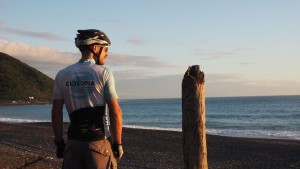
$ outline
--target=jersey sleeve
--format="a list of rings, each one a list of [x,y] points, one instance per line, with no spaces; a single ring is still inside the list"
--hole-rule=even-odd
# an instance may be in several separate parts
[[[59,85],[59,73],[58,73],[55,78],[54,89],[53,95],[53,99],[58,99],[59,100],[63,99],[63,98]]]
[[[115,86],[115,81],[113,75],[113,73],[108,69],[106,69],[105,74],[106,80],[104,88],[104,96],[105,100],[111,100],[118,99],[118,97]]]

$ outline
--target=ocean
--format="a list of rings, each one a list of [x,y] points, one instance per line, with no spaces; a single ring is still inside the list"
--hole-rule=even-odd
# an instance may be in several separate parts
[[[254,96],[250,97],[206,97],[206,133],[216,135],[240,137],[259,138],[285,139],[300,140],[300,96]],[[124,100],[120,100],[120,105],[123,111],[123,123],[124,127],[144,129],[178,131],[182,131],[182,103],[181,98],[175,98],[173,99],[146,99]],[[18,105],[0,106],[0,122],[24,123],[47,122],[51,122],[51,104],[45,105]],[[68,116],[66,110],[64,110],[64,121],[69,122]]]

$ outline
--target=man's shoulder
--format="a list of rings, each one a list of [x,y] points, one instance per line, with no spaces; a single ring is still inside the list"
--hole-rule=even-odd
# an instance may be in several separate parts
[[[77,67],[78,63],[74,63],[74,64],[68,66],[60,70],[62,72],[74,69]]]
[[[105,74],[105,73],[109,73],[112,71],[110,69],[102,65],[100,65],[94,64],[92,67],[93,70],[98,71],[99,71]]]
[[[58,71],[57,75],[62,75],[67,73],[71,71],[76,69],[76,67],[77,63],[70,65]]]
[[[111,70],[107,67],[102,66],[104,71],[107,72],[111,72]]]

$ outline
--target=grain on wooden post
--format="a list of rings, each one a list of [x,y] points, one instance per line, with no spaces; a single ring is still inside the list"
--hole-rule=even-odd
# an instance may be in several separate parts
[[[183,143],[183,147],[184,163],[185,169],[208,169],[207,158],[206,137],[205,102],[205,96],[204,73],[200,69],[198,65],[193,66],[189,67],[184,76],[182,83],[182,123]]]

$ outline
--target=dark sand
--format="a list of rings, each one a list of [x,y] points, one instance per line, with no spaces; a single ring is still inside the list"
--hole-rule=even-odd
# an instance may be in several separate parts
[[[300,140],[282,140],[260,139],[238,138],[218,136],[207,135],[208,163],[210,169],[300,169]],[[53,143],[53,135],[50,123],[20,124],[0,123],[0,169],[8,169],[24,168],[33,169],[37,168],[42,169],[54,168],[57,169],[61,167],[62,160],[55,158],[55,147]],[[181,132],[160,131],[135,129],[123,128],[123,145],[125,153],[123,157],[118,164],[120,169],[152,169],[156,168],[163,169],[178,169],[183,168],[183,161],[181,137]]]

